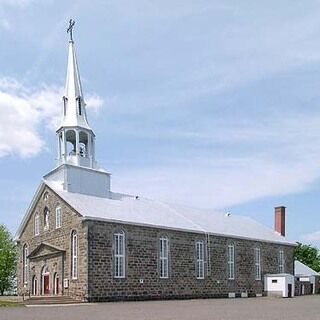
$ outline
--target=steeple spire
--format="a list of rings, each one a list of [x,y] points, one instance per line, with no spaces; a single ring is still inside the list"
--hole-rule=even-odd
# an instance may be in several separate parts
[[[87,119],[85,104],[82,90],[80,76],[75,49],[72,33],[75,22],[70,18],[68,30],[67,31],[70,35],[68,61],[66,81],[65,90],[63,98],[63,115],[61,124],[57,132],[59,140],[58,164],[67,163],[94,168],[95,167],[94,142],[95,135],[89,125]]]
[[[74,41],[72,35],[73,28],[75,23],[71,18],[70,21],[70,25],[67,31],[70,35],[68,61],[66,81],[65,90],[63,98],[64,106],[63,118],[62,121],[61,126],[76,126],[83,127],[87,129],[91,130],[87,120],[84,98],[82,89],[79,70],[77,60],[75,49]]]

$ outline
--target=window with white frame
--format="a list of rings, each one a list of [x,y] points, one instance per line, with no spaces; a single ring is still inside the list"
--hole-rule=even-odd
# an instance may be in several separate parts
[[[118,232],[114,233],[113,237],[114,257],[113,262],[114,260],[114,277],[117,278],[124,278],[125,276],[125,234],[122,230]]]
[[[23,249],[23,253],[22,251],[23,257],[23,283],[26,284],[28,283],[28,252],[28,248],[27,244],[24,244]]]
[[[228,245],[228,279],[230,280],[234,280],[235,278],[235,252],[234,245]]]
[[[202,241],[196,241],[196,273],[197,279],[204,279],[204,242]]]
[[[40,232],[39,231],[40,227],[39,229],[39,223],[40,223],[39,219],[39,215],[37,212],[34,218],[34,234],[35,236],[39,235]]]
[[[284,252],[285,251],[281,250],[279,252],[279,273],[283,273],[285,272],[284,263]]]
[[[255,260],[255,279],[257,280],[261,280],[261,252],[260,248],[256,247],[258,248],[254,248]]]
[[[160,274],[160,278],[168,278],[169,276],[169,249],[168,238],[164,236],[161,236],[159,240],[159,260]]]
[[[62,224],[62,215],[61,211],[62,211],[60,206],[56,208],[56,228],[60,228]]]
[[[71,234],[71,275],[72,279],[77,279],[78,275],[78,238],[77,233],[74,229]]]

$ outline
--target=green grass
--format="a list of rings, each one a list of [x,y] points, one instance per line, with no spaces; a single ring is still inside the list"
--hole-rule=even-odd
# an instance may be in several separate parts
[[[0,301],[0,307],[19,307],[24,306],[21,303],[13,301]]]

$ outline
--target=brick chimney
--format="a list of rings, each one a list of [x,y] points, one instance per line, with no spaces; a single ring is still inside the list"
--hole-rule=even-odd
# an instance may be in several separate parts
[[[282,206],[277,206],[279,207],[275,207],[275,231],[282,235],[283,236],[285,236],[285,213],[286,207]]]

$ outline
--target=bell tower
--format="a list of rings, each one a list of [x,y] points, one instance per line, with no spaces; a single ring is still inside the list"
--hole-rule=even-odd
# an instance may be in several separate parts
[[[96,168],[95,155],[95,135],[88,123],[86,111],[86,106],[83,95],[79,71],[72,32],[75,22],[70,19],[68,31],[70,33],[69,48],[67,72],[65,90],[63,98],[63,113],[61,123],[57,131],[58,143],[58,165],[65,163],[92,168]]]
[[[63,105],[62,120],[56,133],[58,140],[58,156],[56,168],[43,177],[49,185],[52,183],[56,186],[67,192],[79,193],[101,197],[111,197],[110,185],[111,183],[111,175],[97,166],[95,155],[95,135],[88,122],[86,111],[86,106],[82,90],[80,77],[73,37],[73,30],[75,23],[71,18],[67,31],[70,35],[67,71],[65,90],[63,98]]]

